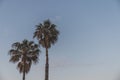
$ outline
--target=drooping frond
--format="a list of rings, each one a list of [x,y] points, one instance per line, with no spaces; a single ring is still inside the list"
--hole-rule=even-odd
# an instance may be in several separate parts
[[[9,61],[14,63],[18,62],[21,56],[22,55],[15,55],[11,56],[11,57]]]

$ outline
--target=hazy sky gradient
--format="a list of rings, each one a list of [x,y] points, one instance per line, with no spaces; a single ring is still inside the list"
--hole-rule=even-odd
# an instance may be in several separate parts
[[[60,30],[60,34],[58,42],[50,49],[49,48],[50,62],[50,80],[119,80],[120,78],[120,1],[118,0],[0,0],[0,55],[0,64],[1,62],[0,69],[0,80],[21,80],[22,78],[22,74],[20,75],[18,70],[16,68],[16,64],[9,63],[10,55],[9,57],[8,52],[11,48],[11,44],[18,41],[23,41],[21,40],[26,39],[33,40],[32,35],[33,37],[33,33],[35,30],[35,25],[39,24],[40,23],[49,18],[52,22],[58,26],[57,28]],[[41,48],[42,52],[40,56],[40,60],[39,64],[35,65],[33,65],[30,71],[26,76],[26,80],[44,80],[44,71],[45,57],[44,50],[45,49]]]

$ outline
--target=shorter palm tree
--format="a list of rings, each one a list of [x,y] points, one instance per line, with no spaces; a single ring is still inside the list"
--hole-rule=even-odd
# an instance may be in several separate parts
[[[22,72],[23,74],[23,80],[25,80],[25,74],[27,74],[30,70],[32,62],[33,63],[37,63],[39,59],[39,53],[40,51],[37,44],[36,44],[32,41],[24,40],[20,43],[21,42],[17,42],[12,44],[12,48],[9,52],[9,54],[11,57],[9,61],[14,63],[18,63],[17,68],[21,74]]]

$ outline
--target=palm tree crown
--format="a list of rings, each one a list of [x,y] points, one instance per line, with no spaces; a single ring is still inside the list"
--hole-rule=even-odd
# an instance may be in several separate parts
[[[57,41],[59,33],[60,32],[56,29],[56,25],[51,23],[50,20],[47,20],[42,23],[44,24],[41,24],[37,25],[37,27],[33,37],[35,38],[35,36],[38,40],[40,45],[41,44],[43,47],[47,48],[50,48],[51,46],[51,44],[53,44]]]
[[[18,62],[17,68],[18,68],[20,73],[24,73],[24,74],[29,72],[30,68],[32,63],[37,63],[39,58],[38,58],[40,50],[39,51],[38,45],[33,42],[34,41],[23,40],[22,43],[18,42],[12,44],[12,48],[9,52],[10,56],[11,56],[10,61],[11,62],[15,63]]]

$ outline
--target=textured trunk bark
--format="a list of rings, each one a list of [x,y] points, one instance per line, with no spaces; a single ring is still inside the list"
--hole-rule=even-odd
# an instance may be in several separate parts
[[[23,71],[23,80],[25,80],[25,73]]]
[[[45,71],[45,80],[49,80],[49,63],[48,52],[48,48],[46,48],[46,58]]]
[[[25,60],[24,62],[24,67],[23,76],[23,80],[25,80]]]

